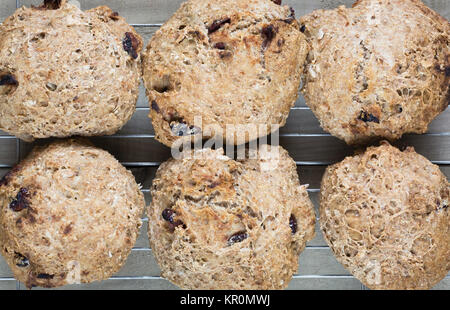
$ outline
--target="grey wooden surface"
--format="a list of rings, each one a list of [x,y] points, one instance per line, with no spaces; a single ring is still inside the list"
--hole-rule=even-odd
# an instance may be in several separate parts
[[[317,209],[321,177],[327,165],[341,160],[347,155],[351,154],[354,150],[335,138],[324,132],[309,108],[305,105],[303,97],[300,96],[291,112],[287,124],[280,131],[280,144],[284,146],[297,163],[301,182],[309,185],[309,194]],[[98,146],[108,150],[133,172],[138,182],[142,185],[147,204],[151,201],[149,188],[159,163],[170,157],[170,150],[154,140],[154,132],[147,115],[149,111],[142,84],[136,112],[130,122],[117,134],[107,137],[97,137],[90,139]],[[299,269],[289,285],[288,289],[366,289],[363,285],[348,273],[333,257],[316,224],[316,235],[299,258]],[[109,280],[85,285],[71,285],[59,289],[178,289],[159,276],[160,270],[153,257],[146,234],[147,220],[143,214],[144,224],[137,242],[124,267]],[[108,5],[127,19],[143,37],[146,43],[163,22],[180,6],[181,0],[135,0],[131,1],[119,0],[96,0],[92,1],[80,1],[82,10],[102,5]],[[439,165],[448,178],[450,174],[450,108],[433,121],[426,135],[407,135],[396,143],[400,146],[411,145],[420,153]],[[29,152],[35,143],[25,143],[0,131],[0,177]],[[320,8],[332,8],[342,4],[348,6],[352,4],[353,0],[286,0],[282,3],[290,5],[294,8],[298,17]],[[15,280],[4,260],[0,256],[0,289],[24,289],[23,285]],[[0,0],[0,21],[12,14],[17,7],[24,5],[39,4],[41,0]],[[449,20],[450,14],[450,0],[429,0],[424,2]],[[435,289],[450,289],[450,274],[434,288]]]

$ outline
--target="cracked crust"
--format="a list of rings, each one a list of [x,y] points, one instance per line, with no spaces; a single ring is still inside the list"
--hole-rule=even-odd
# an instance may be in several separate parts
[[[54,287],[80,282],[87,283],[108,278],[122,267],[136,240],[141,224],[141,218],[145,204],[143,195],[132,174],[107,152],[75,140],[67,140],[53,143],[47,147],[37,148],[24,160],[0,181],[0,251],[17,279],[22,282],[29,288],[33,286]]]
[[[290,109],[297,98],[301,74],[308,49],[306,42],[290,7],[278,5],[268,0],[193,0],[183,3],[179,9],[154,35],[143,54],[143,77],[149,101],[152,109],[150,113],[157,140],[171,147],[175,140],[207,138],[212,137],[220,129],[230,135],[227,139],[229,143],[243,143],[268,134],[284,125]],[[264,128],[259,132],[254,132],[244,135],[244,141],[239,141],[233,136],[239,129],[226,128],[227,124],[235,125],[262,124]],[[203,128],[195,127],[194,117],[201,117]],[[204,130],[205,125],[217,126],[209,133]]]
[[[300,186],[295,164],[284,149],[280,147],[271,147],[263,146],[257,153],[260,159],[249,159],[242,161],[235,161],[223,155],[223,150],[202,150],[195,153],[197,159],[186,158],[177,160],[171,159],[160,166],[151,188],[152,204],[148,207],[149,229],[149,237],[152,250],[165,278],[184,289],[281,289],[286,287],[298,267],[298,257],[307,242],[314,237],[315,214],[305,186]],[[270,154],[269,150],[280,154],[279,160],[260,157]]]
[[[135,110],[140,76],[140,60],[139,53],[143,45],[140,36],[116,13],[104,6],[95,8],[84,12],[64,1],[46,1],[42,6],[29,8],[21,7],[0,26],[0,129],[27,141],[31,141],[36,138],[104,135],[112,134],[119,130],[131,117]],[[134,47],[131,41],[126,45],[127,34],[134,38]],[[1,84],[2,80],[9,80],[9,84]]]
[[[449,85],[450,73],[449,22],[417,0],[360,0],[350,8],[340,7],[333,10],[319,10],[299,19],[311,48],[305,71],[305,85],[302,91],[307,102],[325,130],[350,144],[365,143],[378,137],[383,137],[391,140],[399,138],[405,133],[425,133],[429,123],[440,113],[446,109],[450,102]]]
[[[402,152],[385,142],[381,146],[368,148],[365,153],[347,158],[343,161],[328,168],[322,180],[320,202],[320,225],[326,240],[338,260],[357,278],[371,289],[429,289],[445,277],[450,269],[450,212],[448,207],[450,200],[450,185],[439,168],[417,153],[411,147]]]

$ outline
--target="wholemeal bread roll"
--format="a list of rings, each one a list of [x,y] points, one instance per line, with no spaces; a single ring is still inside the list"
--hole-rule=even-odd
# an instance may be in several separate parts
[[[449,22],[418,0],[359,0],[350,8],[340,7],[333,10],[318,10],[300,19],[301,28],[311,46],[311,50],[305,70],[305,81],[303,91],[306,101],[326,131],[350,144],[360,144],[379,137],[383,137],[391,140],[399,138],[405,133],[423,133],[427,131],[428,124],[441,112],[447,108],[450,100],[449,85],[450,71]]]
[[[143,54],[143,77],[151,109],[150,115],[157,140],[169,146],[178,140],[209,138],[219,134],[230,144],[241,144],[273,132],[285,124],[287,116],[297,97],[301,74],[308,49],[304,36],[300,31],[292,9],[287,6],[280,6],[269,0],[189,0],[181,5],[175,14],[155,33]]]
[[[141,223],[141,218],[145,204],[143,195],[132,174],[107,152],[75,140],[54,142],[47,147],[37,148],[24,160],[0,180],[0,251],[17,279],[30,288],[34,286],[54,287],[75,283],[88,283],[108,278],[122,267],[136,240]]]
[[[171,159],[160,166],[151,188],[152,202],[148,209],[149,226],[148,230],[152,251],[162,271],[162,276],[184,289],[285,289],[298,267],[298,257],[305,245],[314,235],[315,214],[305,186],[300,186],[295,163],[283,148],[263,146],[256,154],[258,158],[235,161],[224,155],[222,150],[212,150],[208,149],[185,154],[183,159]],[[271,153],[279,153],[278,159],[266,155]]]
[[[445,277],[450,269],[450,238],[449,183],[439,168],[417,153],[410,147],[403,152],[385,142],[381,146],[368,148],[365,153],[350,157],[337,164],[328,167],[322,181],[320,200],[320,225],[326,240],[338,260],[357,278],[370,288],[375,289],[429,289]]]
[[[64,1],[46,1],[41,6],[28,8],[22,7],[0,25],[0,129],[27,141],[31,141],[35,138],[106,135],[115,133],[130,119],[135,110],[140,76],[140,58],[139,53],[143,45],[140,36],[115,12],[104,6],[92,9],[84,12],[75,6]]]

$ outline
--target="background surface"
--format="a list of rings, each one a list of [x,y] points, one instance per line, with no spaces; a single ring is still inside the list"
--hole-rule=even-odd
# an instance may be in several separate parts
[[[286,126],[280,130],[280,144],[287,149],[297,163],[301,184],[309,184],[309,194],[317,209],[321,177],[327,165],[340,161],[347,155],[352,154],[353,150],[337,139],[322,131],[318,122],[300,95],[288,119]],[[154,132],[148,117],[149,109],[142,84],[137,109],[132,119],[120,132],[112,136],[91,138],[94,144],[109,151],[129,169],[133,172],[138,183],[142,184],[147,204],[151,201],[149,190],[152,179],[160,162],[170,158],[170,149],[157,142],[154,138]],[[323,239],[317,224],[316,231],[316,238],[310,242],[300,257],[299,270],[290,283],[289,289],[367,289],[337,262]],[[62,289],[176,289],[176,287],[160,277],[160,270],[153,257],[147,238],[147,220],[144,216],[144,223],[140,236],[124,267],[109,280],[85,285],[75,285],[63,287]],[[82,10],[102,5],[107,5],[124,17],[143,36],[146,45],[155,32],[179,7],[181,0],[97,0],[89,1],[79,0]],[[413,145],[416,151],[440,166],[448,179],[450,175],[450,109],[446,109],[430,126],[428,133],[423,135],[407,135],[396,144],[401,145]],[[0,178],[14,165],[33,148],[33,143],[26,143],[0,131]],[[298,17],[320,8],[332,9],[340,5],[351,6],[354,0],[284,0],[283,4],[293,6]],[[25,289],[24,285],[15,280],[8,266],[0,255],[0,289]],[[39,5],[41,1],[21,0],[0,0],[0,22],[21,6]],[[446,18],[450,19],[450,0],[427,0],[426,4]],[[437,289],[450,289],[450,274],[434,288]]]

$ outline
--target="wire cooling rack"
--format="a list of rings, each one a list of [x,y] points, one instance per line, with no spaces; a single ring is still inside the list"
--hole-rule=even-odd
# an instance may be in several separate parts
[[[301,94],[290,114],[286,126],[280,130],[280,144],[287,149],[296,162],[302,184],[309,184],[309,194],[317,210],[320,180],[327,165],[340,161],[354,151],[344,143],[324,132],[309,108],[305,104]],[[151,199],[149,192],[151,182],[160,163],[170,158],[170,150],[154,140],[154,132],[148,117],[149,109],[142,84],[136,111],[129,123],[119,132],[112,136],[91,138],[94,144],[109,151],[134,174],[138,183],[142,184],[147,205]],[[367,289],[352,276],[335,259],[316,225],[316,238],[309,243],[299,259],[299,269],[289,285],[288,289]],[[108,280],[85,285],[70,285],[58,289],[177,289],[160,275],[160,270],[152,254],[147,237],[147,220],[143,215],[144,223],[140,235],[124,267],[116,274]],[[102,5],[107,5],[126,18],[127,22],[133,25],[147,43],[156,30],[176,11],[182,0],[137,0],[133,1],[117,0],[110,1],[96,0],[92,1],[79,1],[83,10]],[[412,145],[420,153],[438,165],[448,178],[450,174],[450,109],[446,109],[430,126],[428,133],[423,135],[407,135],[397,143],[403,145]],[[27,155],[35,143],[26,143],[0,131],[0,177],[4,175],[11,167]],[[292,6],[296,12],[296,16],[301,16],[319,8],[330,9],[343,4],[350,7],[354,0],[286,0],[282,3]],[[16,281],[4,260],[0,257],[0,289],[25,289],[24,285]],[[20,6],[38,5],[41,1],[0,0],[0,21],[12,14]],[[423,1],[448,20],[450,16],[450,1],[446,0]],[[437,289],[450,289],[450,277],[449,275],[434,288]]]

